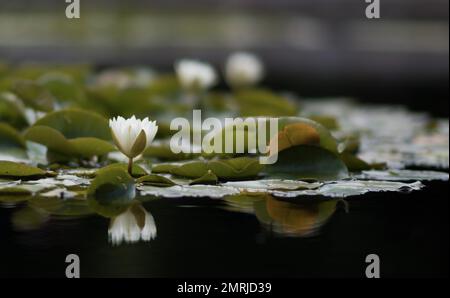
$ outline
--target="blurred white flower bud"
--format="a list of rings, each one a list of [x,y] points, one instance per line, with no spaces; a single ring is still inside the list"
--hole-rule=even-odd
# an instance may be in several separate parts
[[[227,60],[225,67],[225,77],[229,85],[233,87],[240,87],[251,86],[256,84],[263,78],[264,74],[264,67],[262,61],[258,57],[253,54],[244,52],[236,52],[230,56]]]
[[[209,64],[194,60],[183,59],[179,61],[175,64],[175,70],[179,81],[183,88],[190,90],[205,90],[213,86],[217,83],[217,74],[213,67]]]

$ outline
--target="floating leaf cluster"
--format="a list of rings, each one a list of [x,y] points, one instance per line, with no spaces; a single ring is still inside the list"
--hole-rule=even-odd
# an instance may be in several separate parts
[[[149,238],[157,230],[144,234],[144,228],[150,221],[148,214],[141,210],[138,203],[159,198],[203,197],[222,199],[230,209],[254,213],[263,224],[296,235],[304,235],[324,223],[335,211],[337,199],[361,196],[370,192],[404,192],[420,190],[431,180],[448,181],[449,133],[448,119],[434,119],[423,113],[411,112],[402,107],[361,105],[349,99],[301,100],[290,94],[280,93],[258,86],[249,79],[241,84],[234,82],[229,89],[187,88],[171,73],[160,73],[148,68],[122,68],[97,71],[86,65],[51,66],[47,65],[7,66],[0,76],[0,203],[5,204],[26,203],[26,207],[13,217],[14,224],[24,229],[47,223],[50,215],[83,216],[95,213],[114,219],[112,225],[121,221],[120,214],[127,211],[141,227],[139,237]],[[169,141],[174,132],[170,128],[170,120],[177,117],[191,118],[194,107],[209,117],[275,117],[279,119],[277,162],[272,165],[261,165],[253,148],[246,147],[244,153],[232,154],[174,153],[170,150]],[[127,171],[126,158],[114,146],[108,122],[111,117],[133,115],[155,119],[159,127],[155,142],[137,158],[130,175]],[[249,133],[233,129],[234,138]],[[123,238],[112,229],[110,236],[117,240]],[[280,197],[291,202],[280,202]],[[271,148],[270,138],[267,145]]]

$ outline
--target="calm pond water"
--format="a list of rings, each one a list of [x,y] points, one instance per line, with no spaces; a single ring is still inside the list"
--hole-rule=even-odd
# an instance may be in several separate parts
[[[432,182],[424,190],[410,193],[376,193],[340,201],[320,203],[291,203],[268,198],[259,203],[260,212],[251,206],[237,206],[220,200],[204,199],[156,199],[135,206],[141,215],[145,215],[146,239],[134,243],[113,243],[108,235],[111,219],[94,214],[82,217],[50,216],[42,220],[22,215],[27,212],[24,202],[13,205],[2,204],[0,210],[0,276],[32,276],[65,277],[65,256],[74,252],[80,256],[82,277],[311,277],[364,277],[366,255],[376,252],[381,258],[381,277],[426,276],[448,276],[449,227],[448,222],[448,182]]]

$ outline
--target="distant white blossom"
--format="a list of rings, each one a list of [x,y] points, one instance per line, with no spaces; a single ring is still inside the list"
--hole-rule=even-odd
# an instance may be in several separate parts
[[[236,87],[249,86],[257,84],[264,76],[264,67],[262,61],[258,57],[253,54],[244,52],[236,52],[230,56],[227,60],[225,67],[225,77],[227,81],[231,86]]]
[[[175,70],[179,81],[183,88],[189,90],[193,90],[197,89],[204,90],[209,88],[213,86],[217,83],[217,74],[214,68],[209,64],[194,60],[183,59],[179,61],[175,64]]]

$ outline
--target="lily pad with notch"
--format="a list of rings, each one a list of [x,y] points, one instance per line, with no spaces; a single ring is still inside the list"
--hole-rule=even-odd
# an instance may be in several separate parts
[[[110,143],[111,135],[108,124],[106,119],[101,116],[91,112],[80,110],[71,109],[69,110],[64,110],[51,113],[40,119],[31,127],[27,130],[24,135],[26,139],[46,146],[50,152],[56,153],[52,155],[62,160],[66,157],[72,157],[79,158],[83,157],[102,156],[117,149]]]

